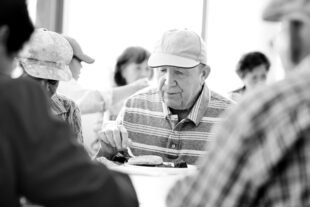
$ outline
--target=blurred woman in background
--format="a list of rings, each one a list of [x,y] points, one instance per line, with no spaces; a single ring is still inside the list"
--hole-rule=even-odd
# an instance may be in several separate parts
[[[116,86],[123,86],[131,83],[139,79],[143,78],[147,78],[151,79],[151,78],[153,74],[152,70],[148,67],[147,62],[149,58],[150,54],[148,51],[141,47],[128,47],[118,58],[115,66],[114,79]]]
[[[135,82],[140,80],[142,81],[146,79],[150,81],[153,75],[153,70],[148,66],[147,62],[149,58],[150,54],[147,50],[141,47],[127,47],[123,52],[118,58],[116,62],[114,74],[114,81],[116,86],[124,86],[128,84],[131,84]],[[105,120],[115,120],[124,102],[122,101],[109,108],[109,109],[105,114]],[[124,99],[128,97],[126,96]]]
[[[238,101],[241,97],[242,96],[249,91],[251,91],[259,86],[266,84],[267,77],[270,67],[270,62],[266,56],[262,53],[257,51],[253,52],[251,52],[246,54],[242,56],[238,63],[236,71],[237,74],[243,82],[244,86],[233,91],[229,94],[232,99],[236,101]]]

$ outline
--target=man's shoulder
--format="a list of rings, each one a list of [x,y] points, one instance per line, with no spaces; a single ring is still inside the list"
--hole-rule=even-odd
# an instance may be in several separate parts
[[[156,99],[156,100],[160,101],[159,91],[157,87],[150,86],[150,87],[145,88],[141,90],[140,90],[134,94],[132,96],[128,98],[128,100],[133,101],[141,99],[148,100],[152,100]]]
[[[63,106],[66,110],[67,111],[71,109],[75,109],[78,108],[77,104],[71,99],[63,95],[56,93],[52,98],[52,99],[55,103],[55,104]]]
[[[159,91],[156,87],[148,87],[136,93],[127,99],[125,106],[126,109],[144,110],[155,111],[162,111],[162,101]]]
[[[211,91],[210,103],[212,104],[212,103],[216,104],[220,104],[227,107],[231,105],[231,104],[235,104],[235,102],[227,97],[224,96],[214,91]]]

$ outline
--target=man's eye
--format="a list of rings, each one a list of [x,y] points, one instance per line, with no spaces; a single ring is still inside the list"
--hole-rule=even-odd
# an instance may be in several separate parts
[[[160,69],[161,74],[162,73],[164,73],[168,70],[166,69]]]

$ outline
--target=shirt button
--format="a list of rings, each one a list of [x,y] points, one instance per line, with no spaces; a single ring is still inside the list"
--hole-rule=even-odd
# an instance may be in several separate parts
[[[176,144],[172,144],[171,146],[174,150],[176,148]]]

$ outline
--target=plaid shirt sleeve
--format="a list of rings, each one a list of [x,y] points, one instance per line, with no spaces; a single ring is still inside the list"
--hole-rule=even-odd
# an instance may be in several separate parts
[[[298,76],[277,84],[268,90],[260,90],[244,99],[237,107],[230,111],[227,118],[215,132],[215,141],[203,161],[201,167],[196,175],[177,182],[168,195],[166,202],[169,207],[183,207],[214,206],[218,207],[225,206],[264,206],[273,203],[277,203],[282,207],[289,198],[296,198],[297,204],[292,206],[304,206],[301,202],[309,202],[306,197],[302,198],[302,192],[309,191],[309,181],[306,175],[310,175],[308,163],[310,159],[309,147],[310,143],[309,139],[310,113],[310,100],[309,91],[304,89],[310,88],[309,75]],[[268,188],[264,189],[264,196],[259,190],[268,183]],[[286,157],[286,162],[282,161]]]
[[[197,175],[191,176],[179,181],[176,184],[170,192],[167,198],[167,203],[169,207],[184,206],[198,207],[199,206],[224,206],[229,203],[229,206],[238,206],[236,202],[241,199],[241,196],[245,196],[247,188],[246,180],[242,180],[242,175],[243,171],[249,163],[247,161],[246,157],[247,153],[247,149],[240,150],[242,143],[231,141],[236,138],[233,136],[239,136],[234,132],[234,122],[229,122],[229,121],[220,127],[216,137],[217,142],[210,147],[210,152],[206,156]],[[231,195],[232,191],[234,195]]]
[[[83,143],[83,137],[81,121],[81,114],[79,109],[75,103],[73,102],[71,102],[71,109],[69,114],[68,121],[73,131],[74,135],[80,143]]]

